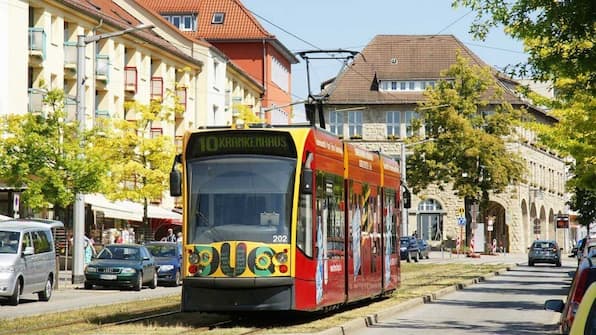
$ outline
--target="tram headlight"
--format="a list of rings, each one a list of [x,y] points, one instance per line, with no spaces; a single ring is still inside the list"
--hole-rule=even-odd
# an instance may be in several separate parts
[[[199,261],[199,255],[197,253],[193,253],[189,255],[189,262],[192,264],[197,264]]]
[[[280,252],[275,254],[275,259],[278,264],[284,264],[288,262],[288,254],[284,252]]]

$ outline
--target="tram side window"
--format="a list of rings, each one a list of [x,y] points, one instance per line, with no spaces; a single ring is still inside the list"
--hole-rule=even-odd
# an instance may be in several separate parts
[[[317,215],[322,218],[323,231],[321,235],[325,244],[325,258],[340,258],[344,256],[345,249],[344,230],[344,207],[343,200],[344,194],[343,177],[322,172],[318,172],[316,177],[317,207]]]
[[[385,226],[384,230],[391,242],[391,253],[396,255],[397,251],[397,240],[398,228],[397,224],[398,210],[396,207],[396,192],[393,190],[385,190],[384,203],[384,222]]]
[[[308,194],[300,194],[299,201],[299,207],[296,237],[297,245],[298,248],[303,251],[306,256],[311,257],[313,256],[312,245],[312,195]]]

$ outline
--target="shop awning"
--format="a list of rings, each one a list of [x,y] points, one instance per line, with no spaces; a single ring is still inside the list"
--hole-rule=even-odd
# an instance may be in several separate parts
[[[85,194],[85,203],[91,205],[91,210],[103,212],[103,216],[118,219],[136,221],[142,221],[143,215],[143,206],[142,204],[129,201],[110,201],[100,194]],[[181,222],[182,218],[181,214],[172,211],[158,206],[150,205],[148,207],[148,218],[168,219]]]

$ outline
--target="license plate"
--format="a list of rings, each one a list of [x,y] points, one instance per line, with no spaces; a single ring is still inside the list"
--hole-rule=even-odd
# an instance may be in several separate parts
[[[117,278],[117,276],[116,275],[106,274],[101,274],[100,277],[100,279],[107,280],[116,280]]]

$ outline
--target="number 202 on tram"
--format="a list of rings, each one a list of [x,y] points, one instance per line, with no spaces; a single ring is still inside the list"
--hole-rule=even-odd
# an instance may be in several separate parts
[[[341,140],[332,134],[314,127],[286,127],[282,128],[238,129],[205,129],[186,133],[182,154],[176,156],[170,177],[172,196],[183,196],[183,262],[182,311],[198,311],[215,312],[283,310],[317,311],[364,299],[391,294],[400,284],[400,267],[398,250],[400,185],[399,166],[397,162],[376,152],[366,151]]]

